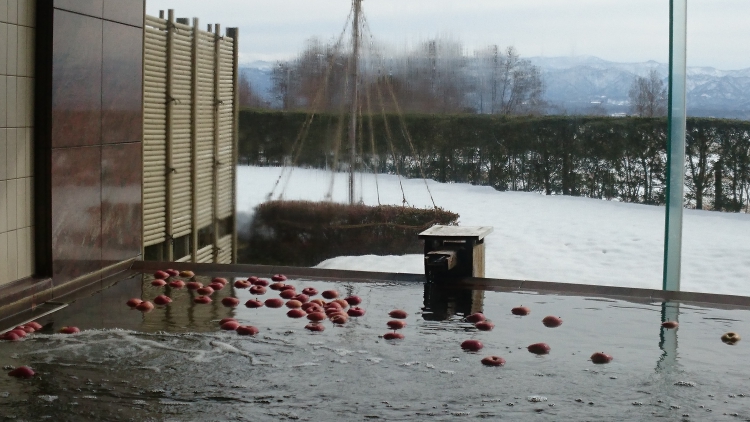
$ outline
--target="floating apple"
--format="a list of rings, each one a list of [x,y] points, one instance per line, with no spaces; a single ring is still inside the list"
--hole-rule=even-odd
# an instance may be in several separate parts
[[[20,378],[30,378],[34,376],[35,372],[30,368],[26,366],[23,366],[16,368],[8,373],[9,376]]]
[[[18,341],[21,337],[17,335],[18,334],[11,331],[4,334],[0,337],[0,340],[9,341]]]
[[[220,283],[214,282],[213,282],[208,285],[208,287],[209,287],[216,291],[222,290],[225,286],[225,285]]]
[[[560,317],[552,316],[546,316],[542,321],[544,326],[551,328],[559,327],[563,322],[561,318]]]
[[[232,321],[238,321],[234,318],[223,318],[219,323],[220,326],[227,322]]]
[[[386,340],[400,340],[406,338],[403,334],[395,332],[389,332],[385,334],[384,333],[383,338]]]
[[[148,301],[142,301],[137,307],[136,305],[136,309],[144,313],[149,312],[154,309],[154,304]]]
[[[613,359],[613,357],[603,352],[597,352],[593,354],[592,354],[590,358],[593,363],[598,364],[605,364],[611,362]]]
[[[282,282],[278,282],[270,284],[269,288],[273,290],[278,290],[276,291],[282,290],[282,288],[286,286],[286,284]]]
[[[318,290],[314,288],[310,287],[306,288],[305,287],[302,291],[303,294],[310,296],[314,296],[318,294]]]
[[[348,316],[345,314],[337,314],[330,317],[330,320],[335,324],[343,325],[344,324],[348,321]]]
[[[361,317],[365,315],[365,309],[358,307],[354,306],[356,307],[351,307],[347,312],[347,314],[351,317]]]
[[[207,304],[212,302],[212,299],[208,296],[198,296],[193,299],[194,303],[199,304]]]
[[[237,321],[228,321],[220,325],[220,327],[223,330],[229,331],[233,331],[237,329],[240,325]]]
[[[310,323],[305,326],[307,330],[315,332],[321,332],[325,330],[325,328],[323,324],[317,323]]]
[[[239,289],[243,289],[248,288],[252,286],[252,284],[246,280],[238,280],[234,282],[234,287]]]
[[[143,301],[142,300],[138,298],[130,298],[126,303],[128,307],[135,308],[139,304]]]
[[[186,283],[185,282],[185,287],[189,290],[197,290],[203,287],[203,283],[200,283],[196,281],[190,281]]]
[[[194,272],[188,270],[184,270],[179,273],[179,276],[185,278],[191,278],[195,276]]]
[[[470,323],[475,323],[473,324],[486,320],[486,317],[481,313],[475,313],[466,317],[465,320]]]
[[[253,326],[239,326],[236,330],[237,334],[240,335],[255,335],[259,333],[259,329]]]
[[[481,360],[481,364],[488,366],[503,366],[507,362],[502,357],[496,356],[487,356]]]
[[[157,271],[153,274],[154,278],[159,279],[166,279],[170,277],[170,274],[164,271],[160,271]]]
[[[268,282],[270,281],[262,279],[258,279],[250,282],[254,285],[266,287],[268,287],[270,283]]]
[[[320,312],[325,314],[325,310],[321,307],[316,304],[312,304],[312,306],[306,307],[304,307],[304,305],[308,305],[304,303],[303,308],[301,309],[305,310],[308,314],[315,312]]]
[[[408,314],[407,312],[403,310],[398,309],[390,312],[389,311],[389,316],[392,318],[399,319],[403,319],[407,318]]]
[[[304,302],[302,306],[301,307],[302,309],[306,311],[311,308],[314,307],[321,308],[322,311],[322,309],[320,306],[315,303],[309,302],[305,303]]]
[[[293,290],[282,290],[279,295],[281,298],[286,299],[291,299],[297,295],[295,291]]]
[[[212,283],[219,283],[223,285],[224,285],[228,284],[228,280],[224,278],[218,277],[216,277],[212,279]]]
[[[483,331],[490,331],[496,326],[491,321],[485,320],[484,321],[480,321],[475,324],[475,326],[478,330]]]
[[[323,299],[317,298],[319,299],[314,299],[309,302],[312,303],[317,304],[322,307],[323,307],[327,304],[326,303]]]
[[[154,298],[153,302],[158,305],[165,305],[172,302],[171,298],[165,295],[160,295],[155,298]]]
[[[661,324],[662,327],[668,329],[675,329],[679,326],[678,322],[674,321],[666,321]]]
[[[14,329],[17,330],[22,330],[28,334],[32,333],[36,331],[33,327],[26,325],[22,325],[24,326],[19,326]]]
[[[321,293],[321,296],[326,299],[334,299],[338,297],[339,295],[339,293],[337,291],[333,290],[326,290]]]
[[[263,302],[256,298],[257,299],[252,299],[248,300],[245,304],[246,307],[251,308],[259,308],[264,306]]]
[[[358,296],[354,295],[350,295],[344,299],[350,306],[356,306],[362,303],[362,298]]]
[[[260,279],[256,276],[251,276],[247,278],[247,281],[252,282],[250,283],[254,284]]]
[[[209,296],[213,294],[214,293],[214,289],[213,288],[209,286],[205,286],[198,289],[197,288],[197,293],[200,295]]]
[[[331,309],[336,309],[341,310],[343,309],[341,305],[337,302],[331,302],[323,305],[323,306],[326,310]]]
[[[280,288],[280,292],[281,291],[289,290],[296,291],[296,287],[293,285],[286,284]]]
[[[163,279],[154,279],[151,283],[151,285],[157,287],[161,287],[167,284],[167,282]]]
[[[33,321],[26,324],[27,325],[32,327],[37,331],[41,330],[43,328],[42,325],[36,322]]]
[[[549,353],[551,349],[549,345],[545,343],[534,343],[536,344],[529,345],[527,348],[528,351],[535,354],[540,355],[547,354]]]
[[[741,338],[738,333],[733,332],[729,332],[722,335],[721,340],[726,344],[733,345],[741,340]]]
[[[461,348],[465,350],[475,352],[480,350],[484,347],[481,341],[475,339],[471,339],[469,340],[465,340],[465,341],[461,343]]]
[[[174,280],[169,283],[169,285],[170,287],[180,289],[184,287],[185,287],[185,282],[184,282],[181,280]]]
[[[59,331],[59,333],[66,334],[75,334],[80,333],[80,329],[78,327],[72,326],[65,326],[67,327],[62,327]],[[150,302],[143,302],[145,303],[149,303],[150,305]],[[153,305],[150,306],[153,308]]]
[[[304,304],[305,302],[306,304],[309,300],[309,296],[303,293],[302,294],[298,294],[295,296],[294,297],[295,300],[299,301]]]
[[[226,307],[234,307],[238,306],[240,302],[238,298],[232,297],[226,297],[221,300],[221,303]]]
[[[349,307],[349,303],[343,299],[336,299],[331,302],[332,303],[336,303],[340,305],[342,309],[345,309]]]
[[[180,273],[180,272],[174,269],[168,269],[165,271],[169,276],[174,277],[178,276]]]
[[[281,274],[276,274],[272,276],[272,280],[275,281],[286,281],[287,279],[287,277],[285,275]]]
[[[278,298],[272,298],[268,299],[264,302],[267,307],[272,308],[280,308],[284,305],[284,301],[282,299]]]
[[[298,309],[302,307],[302,302],[293,299],[286,302],[286,307],[293,309]]]
[[[512,308],[511,312],[514,315],[524,316],[530,314],[530,308],[529,308],[525,306],[520,306],[518,307]]]
[[[19,329],[15,329],[10,331],[7,333],[12,333],[16,335],[20,338],[23,338],[27,336],[27,334],[25,330]]]
[[[392,320],[387,322],[387,326],[392,329],[395,330],[402,329],[406,326],[406,322],[402,320]]]
[[[251,294],[256,295],[264,295],[266,292],[267,291],[265,287],[257,285],[253,285],[249,290]]]
[[[309,314],[308,313],[307,317],[310,321],[319,322],[325,320],[327,317],[324,313],[320,312],[313,312]]]
[[[308,314],[303,310],[299,308],[292,308],[294,309],[290,309],[287,313],[287,316],[291,318],[301,318]]]

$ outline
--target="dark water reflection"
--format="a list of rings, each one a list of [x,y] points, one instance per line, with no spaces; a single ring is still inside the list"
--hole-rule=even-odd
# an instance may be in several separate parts
[[[324,333],[305,332],[306,321],[286,318],[286,309],[224,308],[219,299],[232,295],[244,302],[252,297],[247,291],[228,287],[216,293],[212,305],[193,305],[191,291],[181,290],[166,291],[175,302],[146,314],[127,309],[124,301],[133,296],[151,299],[165,290],[150,286],[150,275],[123,281],[112,288],[81,300],[39,322],[79,326],[85,331],[79,335],[35,334],[20,343],[0,343],[0,365],[31,365],[41,376],[23,381],[0,375],[0,420],[225,420],[454,420],[464,418],[514,420],[744,420],[750,418],[749,351],[744,342],[729,347],[718,339],[725,331],[742,331],[750,314],[747,310],[724,310],[669,303],[635,303],[606,299],[508,292],[474,291],[410,283],[365,283],[300,280],[288,281],[298,288],[334,289],[363,297],[367,314],[340,327],[327,323]],[[379,337],[387,331],[388,311],[399,308],[409,312],[404,340],[389,342]],[[249,338],[218,330],[218,320],[229,316],[262,329],[259,335]],[[466,314],[482,311],[497,325],[492,332],[480,332],[462,319]],[[464,353],[458,345],[467,338],[480,339],[486,347],[479,353]],[[492,354],[503,356],[508,363],[502,368],[484,368],[478,360]],[[553,350],[542,358],[528,353],[524,347],[537,342],[547,342]],[[594,365],[587,359],[595,350],[612,354],[616,359],[608,365]],[[557,329],[545,328],[540,321],[546,315],[561,316],[565,323]],[[509,309],[522,303],[533,310],[527,317],[512,316]],[[663,330],[660,323],[679,319],[679,330]],[[261,298],[277,296],[273,290]]]

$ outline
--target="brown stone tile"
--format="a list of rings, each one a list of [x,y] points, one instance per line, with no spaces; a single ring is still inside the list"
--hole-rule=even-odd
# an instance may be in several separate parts
[[[104,4],[103,15],[104,19],[139,27],[143,27],[144,4],[144,0],[104,0]]]
[[[56,149],[52,151],[51,183],[52,235],[53,282],[55,286],[89,273],[99,270],[101,266],[101,147]]]
[[[142,178],[141,142],[136,143],[108,145],[102,146],[101,200],[102,245],[102,265],[107,266],[128,259],[134,258],[141,254],[142,240],[142,204],[141,200]]]
[[[104,21],[103,26],[102,100],[102,144],[117,143],[142,142],[142,51],[143,33],[141,29],[117,23]]]
[[[54,10],[53,39],[52,114],[52,148],[95,145],[101,144],[101,106],[102,46],[102,20],[65,11]]]
[[[101,18],[103,14],[103,0],[54,0],[54,7],[95,17]]]

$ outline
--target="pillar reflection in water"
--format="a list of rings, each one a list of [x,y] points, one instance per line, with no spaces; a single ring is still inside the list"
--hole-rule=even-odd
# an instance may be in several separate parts
[[[657,363],[657,372],[673,372],[677,364],[677,350],[678,346],[677,335],[677,329],[668,329],[660,326],[659,347],[663,351]],[[661,310],[661,322],[674,321],[679,323],[679,303],[666,301],[662,303]]]
[[[429,282],[424,284],[424,299],[423,318],[427,321],[442,321],[451,319],[455,315],[466,316],[483,310],[484,291],[480,290],[472,290],[452,287],[446,283],[431,283]]]

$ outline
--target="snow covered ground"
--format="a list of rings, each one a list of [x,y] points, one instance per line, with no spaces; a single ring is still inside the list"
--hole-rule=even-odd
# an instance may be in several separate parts
[[[612,202],[565,196],[546,196],[535,193],[499,192],[491,188],[464,184],[444,184],[429,180],[428,184],[437,205],[459,214],[462,226],[494,226],[494,232],[486,240],[486,277],[518,279],[661,289],[664,217],[664,207]],[[682,274],[682,291],[750,295],[750,215],[686,210],[684,222]],[[340,257],[325,261],[317,267],[390,272],[423,273],[421,255]],[[238,211],[247,213],[264,200],[275,184],[282,169],[240,166],[238,170]],[[328,191],[332,174],[326,171],[295,168],[285,191],[284,199],[322,200]],[[431,206],[425,183],[422,179],[401,179],[409,205],[420,207]],[[382,204],[401,204],[401,192],[397,176],[377,175]],[[357,188],[366,204],[378,204],[374,175],[369,174],[358,177]],[[347,202],[347,174],[335,174],[333,200]]]

